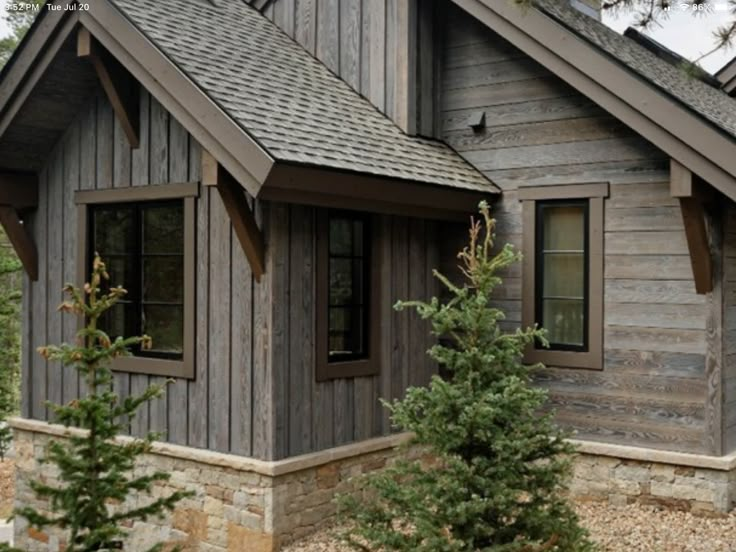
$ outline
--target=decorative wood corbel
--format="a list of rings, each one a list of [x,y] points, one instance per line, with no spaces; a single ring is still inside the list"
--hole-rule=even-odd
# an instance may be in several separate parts
[[[7,205],[0,205],[0,223],[29,277],[33,281],[38,281],[38,258],[36,246],[30,234],[20,218],[16,209]]]
[[[139,88],[135,80],[123,66],[103,48],[98,44],[87,28],[80,28],[77,37],[77,57],[89,59],[93,66],[115,114],[133,149],[139,148],[140,143]]]
[[[713,263],[706,223],[706,212],[704,206],[704,196],[694,179],[691,171],[673,159],[670,164],[670,187],[671,195],[679,200],[686,236],[697,294],[705,294],[713,291]]]
[[[32,237],[21,219],[21,213],[35,209],[38,204],[38,181],[35,173],[4,172],[0,171],[0,223],[23,266],[32,281],[36,281],[38,277],[38,264],[36,247]]]
[[[248,204],[245,193],[242,187],[232,176],[208,151],[202,149],[202,183],[206,186],[216,187],[222,199],[236,235],[250,265],[254,277],[258,283],[265,272],[265,247],[262,234],[256,223],[253,213]]]

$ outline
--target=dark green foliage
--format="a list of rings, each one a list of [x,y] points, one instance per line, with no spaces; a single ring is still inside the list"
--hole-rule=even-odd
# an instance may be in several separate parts
[[[59,361],[65,366],[74,366],[86,383],[86,396],[65,405],[50,405],[58,423],[88,430],[72,433],[67,440],[51,442],[41,463],[54,465],[59,471],[59,484],[48,484],[41,479],[32,482],[31,486],[37,497],[50,503],[50,514],[40,512],[29,506],[16,510],[16,515],[25,517],[34,528],[58,527],[69,533],[66,552],[81,552],[116,549],[124,538],[123,525],[171,511],[187,493],[176,492],[167,497],[153,500],[145,506],[126,509],[125,500],[136,494],[150,495],[154,485],[169,479],[170,473],[157,472],[134,478],[132,474],[136,459],[149,450],[156,434],[149,434],[145,439],[116,442],[115,437],[128,427],[140,405],[162,396],[163,386],[151,386],[142,395],[126,397],[121,403],[112,389],[112,373],[109,366],[113,358],[129,355],[128,349],[139,344],[148,349],[152,345],[148,336],[111,339],[98,326],[99,318],[127,293],[120,287],[112,287],[106,295],[99,291],[108,277],[104,263],[96,257],[91,280],[82,290],[68,285],[64,291],[71,297],[58,308],[63,312],[83,316],[87,323],[78,333],[77,343],[39,348],[39,353],[50,361]],[[159,545],[150,550],[160,550]]]
[[[12,432],[5,424],[7,417],[17,412],[18,404],[18,395],[20,351],[20,314],[21,292],[21,264],[14,253],[3,231],[0,228],[0,425],[0,458],[4,458],[10,444]]]
[[[350,533],[344,536],[355,549],[427,552],[534,552],[549,551],[580,552],[594,549],[561,492],[569,470],[569,455],[574,452],[548,415],[539,414],[546,399],[546,391],[530,386],[530,369],[521,362],[523,349],[535,339],[544,340],[543,332],[536,329],[519,330],[508,335],[499,329],[498,322],[504,319],[504,313],[488,305],[494,288],[501,283],[498,271],[518,261],[520,256],[507,244],[495,257],[492,253],[493,224],[486,204],[480,205],[485,224],[472,224],[470,244],[459,256],[466,281],[459,287],[435,271],[451,297],[445,304],[434,298],[429,302],[398,303],[397,309],[413,308],[432,325],[432,333],[443,340],[428,351],[449,375],[445,380],[436,375],[428,388],[411,388],[403,400],[388,404],[395,427],[415,434],[412,444],[427,453],[422,459],[404,461],[362,480],[362,498],[344,497],[341,505],[350,522]]]
[[[10,5],[25,9],[9,10],[5,11],[7,21],[11,31],[11,34],[0,39],[0,68],[9,60],[18,44],[22,39],[45,4],[45,0],[14,0],[11,2],[5,2],[3,8]]]

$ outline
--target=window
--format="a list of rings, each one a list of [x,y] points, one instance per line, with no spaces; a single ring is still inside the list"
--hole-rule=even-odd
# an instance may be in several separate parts
[[[536,250],[536,288],[535,321],[547,331],[551,350],[585,351],[587,346],[587,306],[588,302],[587,237],[587,200],[579,200],[572,203],[564,201],[537,201],[536,225],[537,229]]]
[[[523,203],[523,241],[522,324],[526,327],[536,324],[546,330],[549,349],[538,343],[529,348],[525,357],[526,362],[541,362],[550,366],[602,369],[603,292],[603,200],[608,194],[608,184],[585,184],[519,189],[519,197]]]
[[[378,367],[378,338],[376,305],[379,295],[378,279],[379,275],[372,251],[373,247],[373,231],[371,221],[367,215],[345,211],[322,212],[318,222],[317,283],[317,376],[319,380],[376,374]]]
[[[123,284],[128,292],[123,300],[108,311],[101,321],[101,326],[112,338],[147,334],[152,338],[152,350],[133,350],[136,356],[182,360],[183,354],[184,292],[184,212],[182,200],[171,200],[166,202],[105,204],[95,205],[90,208],[90,245],[87,259],[92,259],[96,251],[107,264],[111,285]]]
[[[77,201],[80,205],[80,227],[85,242],[81,251],[80,278],[87,278],[94,253],[99,253],[107,265],[111,285],[123,285],[129,293],[101,319],[101,326],[111,337],[143,335],[151,335],[153,347],[149,350],[134,349],[132,357],[114,359],[113,370],[190,378],[194,376],[193,355],[194,329],[194,196],[199,188],[195,183],[123,189],[77,192]]]

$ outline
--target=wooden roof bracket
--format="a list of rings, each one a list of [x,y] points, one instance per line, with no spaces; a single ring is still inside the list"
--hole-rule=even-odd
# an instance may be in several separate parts
[[[8,173],[0,172],[0,223],[31,281],[38,281],[38,259],[36,246],[30,233],[22,221],[22,213],[35,209],[38,204],[38,183],[36,175],[32,173]]]
[[[81,58],[86,58],[90,60],[119,122],[127,137],[131,147],[136,150],[140,144],[139,87],[129,72],[112,56],[98,44],[87,28],[81,27],[77,35],[77,55]]]
[[[696,290],[697,294],[705,294],[713,291],[713,261],[706,223],[705,196],[695,182],[691,171],[672,158],[670,164],[670,187],[671,195],[679,200],[692,267]]]
[[[38,281],[38,260],[37,249],[28,229],[23,223],[20,218],[18,212],[15,207],[4,205],[0,205],[0,223],[31,281]]]
[[[265,246],[261,231],[258,227],[251,209],[248,204],[245,191],[235,178],[206,150],[202,148],[202,183],[206,186],[213,186],[218,190],[232,224],[236,236],[248,260],[254,277],[258,283],[265,272]]]

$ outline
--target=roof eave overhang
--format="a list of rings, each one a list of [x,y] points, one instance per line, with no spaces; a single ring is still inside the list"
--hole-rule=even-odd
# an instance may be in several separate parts
[[[267,200],[280,201],[329,208],[351,209],[393,215],[411,216],[428,219],[466,222],[469,215],[476,213],[481,200],[491,200],[499,195],[500,191],[489,183],[488,189],[451,187],[380,176],[299,164],[279,163],[274,168],[261,191],[260,197]]]
[[[700,176],[731,199],[736,200],[736,159],[733,154],[734,140],[680,103],[635,75],[592,45],[538,9],[523,10],[512,3],[483,0],[453,0],[453,2],[602,107],[666,153]]]

